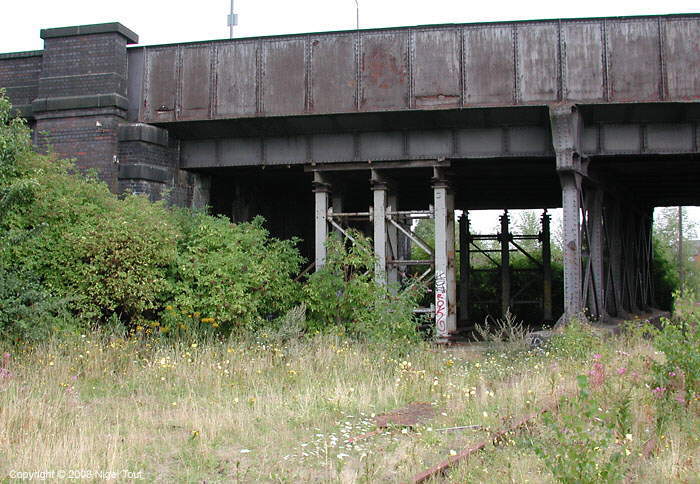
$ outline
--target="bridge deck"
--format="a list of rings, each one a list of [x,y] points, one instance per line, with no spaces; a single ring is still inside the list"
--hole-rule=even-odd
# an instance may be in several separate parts
[[[700,15],[684,15],[536,21],[414,27],[296,35],[130,48],[129,55],[133,115],[144,122],[163,123],[176,121],[321,114],[446,109],[499,106],[542,105],[558,102],[593,103],[623,103],[697,101],[700,97],[700,48]]]

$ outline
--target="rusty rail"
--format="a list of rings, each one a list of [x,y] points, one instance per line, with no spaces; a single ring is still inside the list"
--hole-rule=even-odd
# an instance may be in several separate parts
[[[457,454],[422,472],[413,476],[409,482],[413,484],[421,483],[426,481],[432,477],[442,474],[455,464],[484,449],[490,444],[494,444],[503,438],[506,434],[519,428],[534,420],[543,414],[550,411],[555,407],[551,406],[542,409],[538,412],[522,418],[508,427],[497,432],[488,440],[484,440],[472,446],[465,449]]]

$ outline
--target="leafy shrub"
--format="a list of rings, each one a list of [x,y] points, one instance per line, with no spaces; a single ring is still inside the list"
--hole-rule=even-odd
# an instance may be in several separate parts
[[[660,401],[673,406],[684,406],[695,399],[700,393],[700,318],[697,317],[697,313],[687,313],[685,317],[674,320],[662,319],[662,329],[657,332],[653,342],[655,349],[664,353],[666,359],[662,362],[654,362],[652,369],[654,376],[653,384]],[[666,411],[670,405],[666,405]]]
[[[99,324],[115,312],[126,324],[144,317],[146,312],[155,308],[165,286],[166,269],[174,261],[176,233],[164,205],[150,203],[142,197],[129,196],[122,201],[110,193],[106,185],[95,178],[74,174],[69,163],[56,161],[37,155],[25,165],[38,181],[32,203],[18,206],[7,216],[3,248],[0,260],[7,267],[20,267],[32,273],[54,295],[70,299],[70,307],[84,324]]]
[[[227,218],[209,216],[182,210],[177,218],[180,232],[182,236],[178,243],[177,258],[171,270],[168,308],[163,316],[171,326],[194,331],[198,328],[209,327],[225,333],[241,329],[253,329],[285,313],[299,300],[300,286],[292,277],[300,270],[302,258],[296,248],[296,240],[278,240],[270,237],[260,217],[249,223],[232,224]]]
[[[71,316],[67,309],[66,301],[52,295],[37,281],[32,279],[30,275],[22,272],[12,272],[0,267],[0,339],[15,341],[38,340],[48,337],[52,332],[71,328]]]
[[[307,316],[307,330],[321,332],[331,329],[338,330],[356,338],[378,340],[418,340],[417,323],[412,312],[421,293],[421,285],[414,284],[404,289],[390,288],[378,283],[374,279],[374,267],[375,261],[370,240],[359,232],[351,230],[350,234],[356,241],[348,247],[340,237],[330,237],[327,246],[327,258],[324,267],[310,277],[304,291],[308,311]]]
[[[65,251],[60,255],[69,256],[62,267],[54,267],[54,273],[61,279],[54,282],[61,287],[61,292],[74,295],[75,300],[72,306],[84,317],[104,321],[112,314],[117,314],[121,322],[136,323],[148,317],[149,312],[158,309],[167,289],[167,270],[175,260],[177,232],[166,208],[161,204],[153,204],[143,197],[129,196],[122,201],[112,200],[114,209],[109,216],[89,217],[68,228],[64,235],[65,249],[71,248],[72,252]]]
[[[605,412],[592,393],[587,376],[581,375],[577,377],[579,391],[576,397],[561,399],[558,416],[548,413],[543,416],[543,422],[552,435],[552,442],[547,443],[539,442],[534,444],[535,453],[544,461],[547,468],[552,472],[556,479],[564,483],[581,483],[620,482],[624,476],[625,469],[621,464],[624,456],[621,448],[617,444],[614,431],[621,417]]]
[[[213,321],[222,329],[249,327],[286,312],[298,299],[300,292],[292,277],[299,269],[301,258],[292,241],[280,241],[270,238],[260,219],[248,224],[233,225],[225,219],[169,209],[160,203],[152,203],[143,197],[131,196],[121,199],[111,193],[106,185],[94,176],[77,173],[71,162],[53,159],[34,153],[26,124],[10,116],[10,103],[0,95],[0,199],[3,209],[0,218],[0,267],[9,272],[21,270],[32,280],[17,280],[8,286],[21,294],[23,288],[43,301],[64,300],[82,326],[113,323],[136,327],[156,324],[155,319],[163,312],[165,319],[196,320],[198,330],[203,329],[202,320]],[[3,317],[17,319],[15,312],[4,305]]]

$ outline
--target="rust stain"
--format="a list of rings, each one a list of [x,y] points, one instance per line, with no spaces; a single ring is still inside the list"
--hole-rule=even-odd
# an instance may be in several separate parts
[[[407,73],[398,63],[396,57],[390,54],[380,47],[374,47],[366,57],[364,66],[369,75],[369,81],[374,85],[385,90],[391,88],[394,82],[401,84],[405,83]]]
[[[435,414],[435,409],[430,403],[418,402],[414,402],[402,408],[375,417],[375,423],[381,428],[391,425],[406,426],[412,426],[422,420],[432,418]]]
[[[432,404],[424,402],[415,402],[396,410],[376,416],[374,420],[378,428],[374,430],[348,439],[347,442],[351,443],[371,437],[382,433],[385,428],[391,425],[406,427],[412,427],[420,421],[432,418],[435,414],[435,409]]]

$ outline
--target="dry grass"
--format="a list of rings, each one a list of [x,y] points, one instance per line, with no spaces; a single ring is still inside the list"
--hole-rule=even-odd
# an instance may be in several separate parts
[[[146,480],[164,482],[300,482],[398,482],[444,459],[448,455],[484,438],[511,420],[555,401],[561,393],[574,391],[574,376],[588,370],[589,360],[551,355],[544,351],[514,352],[507,347],[488,354],[477,346],[445,350],[426,345],[403,350],[362,345],[327,337],[281,345],[263,337],[249,343],[169,344],[91,336],[14,351],[7,365],[12,377],[0,379],[0,477],[10,477],[12,471],[88,470],[93,471],[142,471]],[[535,432],[517,434],[501,446],[474,457],[451,472],[450,480],[478,482],[553,482],[553,477],[528,445]],[[698,472],[698,442],[687,429],[678,429],[677,435],[670,432],[651,457],[631,463],[635,477],[646,481],[691,480]],[[374,429],[372,416],[413,402],[432,402],[437,409],[436,417],[411,429],[391,429],[351,445],[344,442],[349,438]],[[637,341],[623,353],[616,353],[614,343],[601,348],[611,368],[657,357],[646,343]],[[635,405],[634,452],[638,451],[652,428],[649,405]],[[486,428],[479,430],[444,431],[440,428],[477,424]]]

